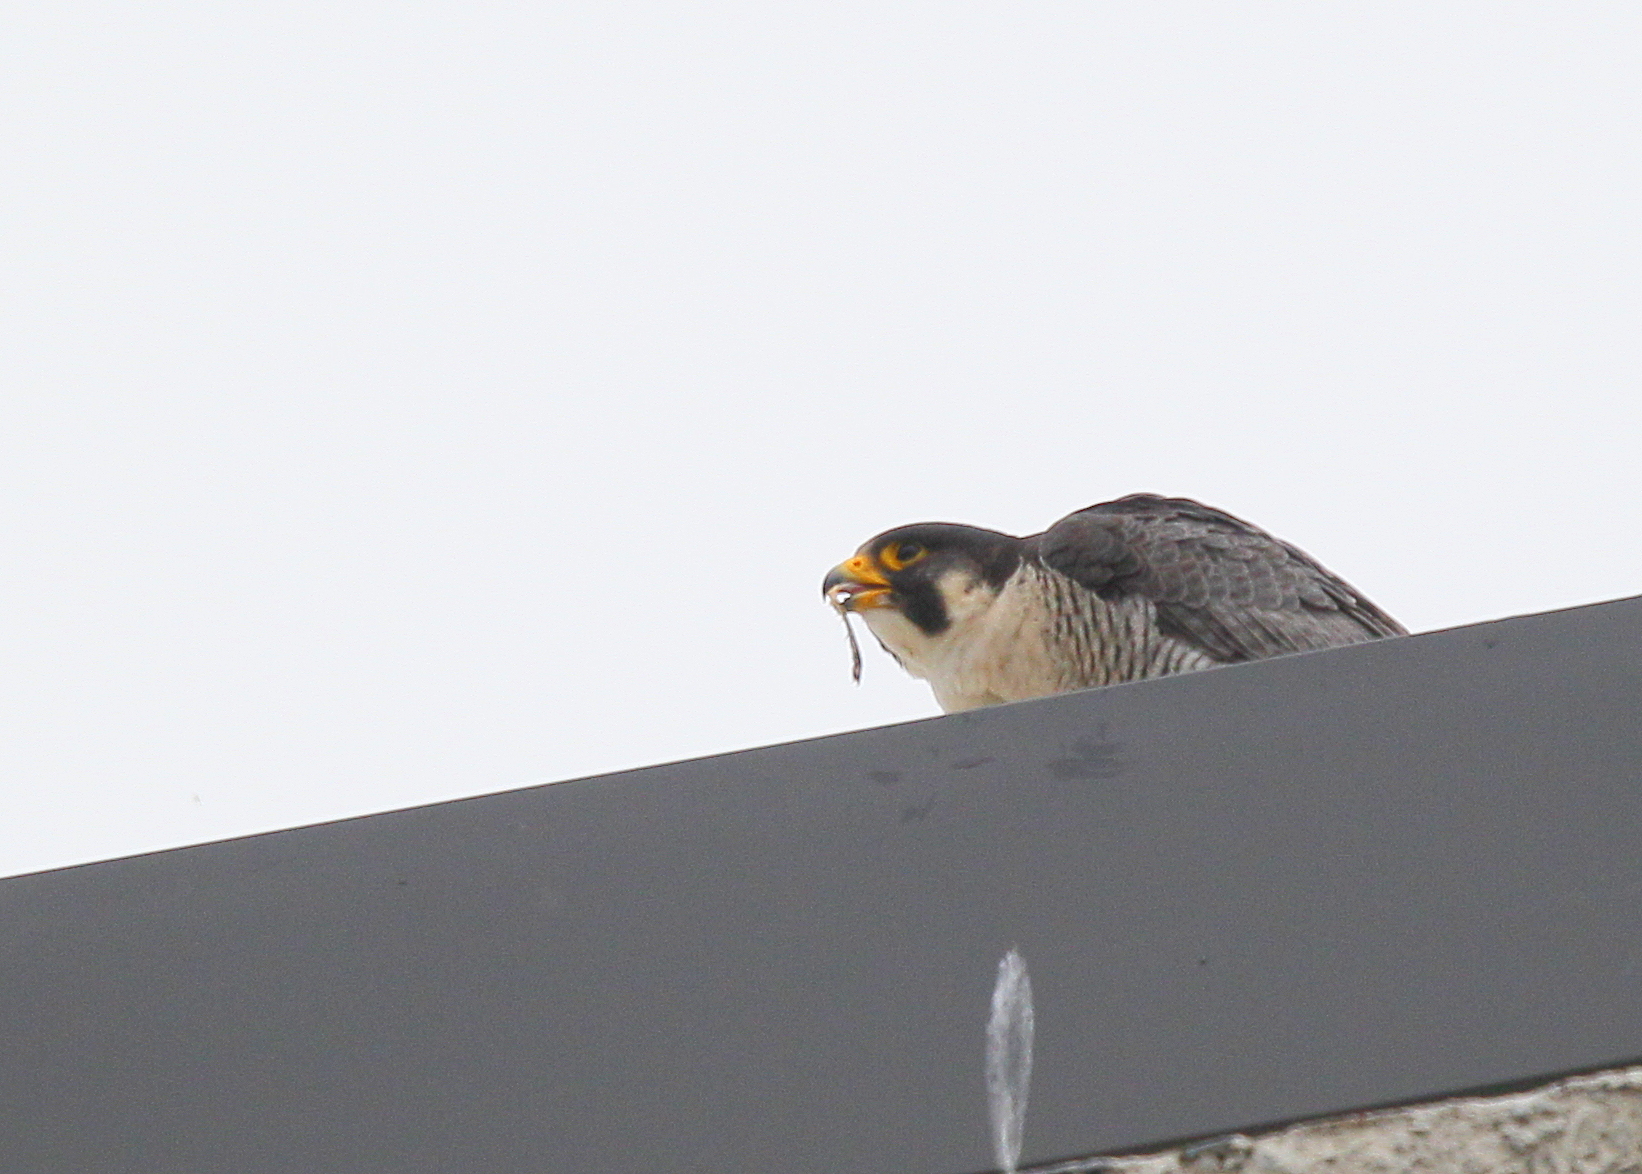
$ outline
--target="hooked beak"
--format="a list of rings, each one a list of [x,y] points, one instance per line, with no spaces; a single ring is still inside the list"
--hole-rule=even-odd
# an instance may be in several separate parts
[[[825,578],[822,587],[824,597],[835,608],[844,613],[890,606],[891,586],[881,571],[867,555],[858,554],[833,569]]]

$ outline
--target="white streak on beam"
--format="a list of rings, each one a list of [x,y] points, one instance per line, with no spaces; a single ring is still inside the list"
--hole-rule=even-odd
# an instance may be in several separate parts
[[[1031,1074],[1034,1016],[1030,981],[1025,962],[1017,948],[1011,948],[999,962],[986,1037],[986,1078],[995,1157],[1000,1170],[1013,1174],[1017,1169],[1022,1146],[1024,1122]]]

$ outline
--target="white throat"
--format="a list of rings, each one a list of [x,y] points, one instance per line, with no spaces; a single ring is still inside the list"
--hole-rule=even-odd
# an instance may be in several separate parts
[[[999,591],[973,573],[953,570],[936,582],[950,623],[938,634],[927,633],[894,608],[876,608],[861,612],[870,631],[912,676],[928,681],[943,711],[952,712],[1018,699],[997,690],[1007,688],[998,671],[1015,657],[1025,617],[1022,609],[1013,605],[1014,590]]]

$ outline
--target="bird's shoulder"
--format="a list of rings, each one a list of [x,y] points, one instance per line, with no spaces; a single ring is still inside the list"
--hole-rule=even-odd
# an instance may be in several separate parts
[[[1161,599],[1202,600],[1224,585],[1221,580],[1246,578],[1243,569],[1266,572],[1257,579],[1288,571],[1300,559],[1308,569],[1319,570],[1310,560],[1265,532],[1229,514],[1190,499],[1138,494],[1076,510],[1030,541],[1032,552],[1043,565],[1108,598],[1141,592]]]
[[[1405,632],[1397,622],[1302,551],[1235,516],[1190,499],[1137,494],[1076,511],[1027,541],[1027,551],[1035,561],[1109,601],[1138,594],[1157,605],[1160,626],[1223,660],[1242,660]]]

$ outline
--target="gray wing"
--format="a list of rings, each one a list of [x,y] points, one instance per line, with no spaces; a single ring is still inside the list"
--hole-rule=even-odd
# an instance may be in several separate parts
[[[1134,495],[1071,514],[1035,539],[1037,561],[1109,601],[1138,594],[1154,603],[1160,631],[1228,663],[1337,646],[1406,633],[1406,629],[1361,594],[1299,550],[1230,515],[1187,499]]]

